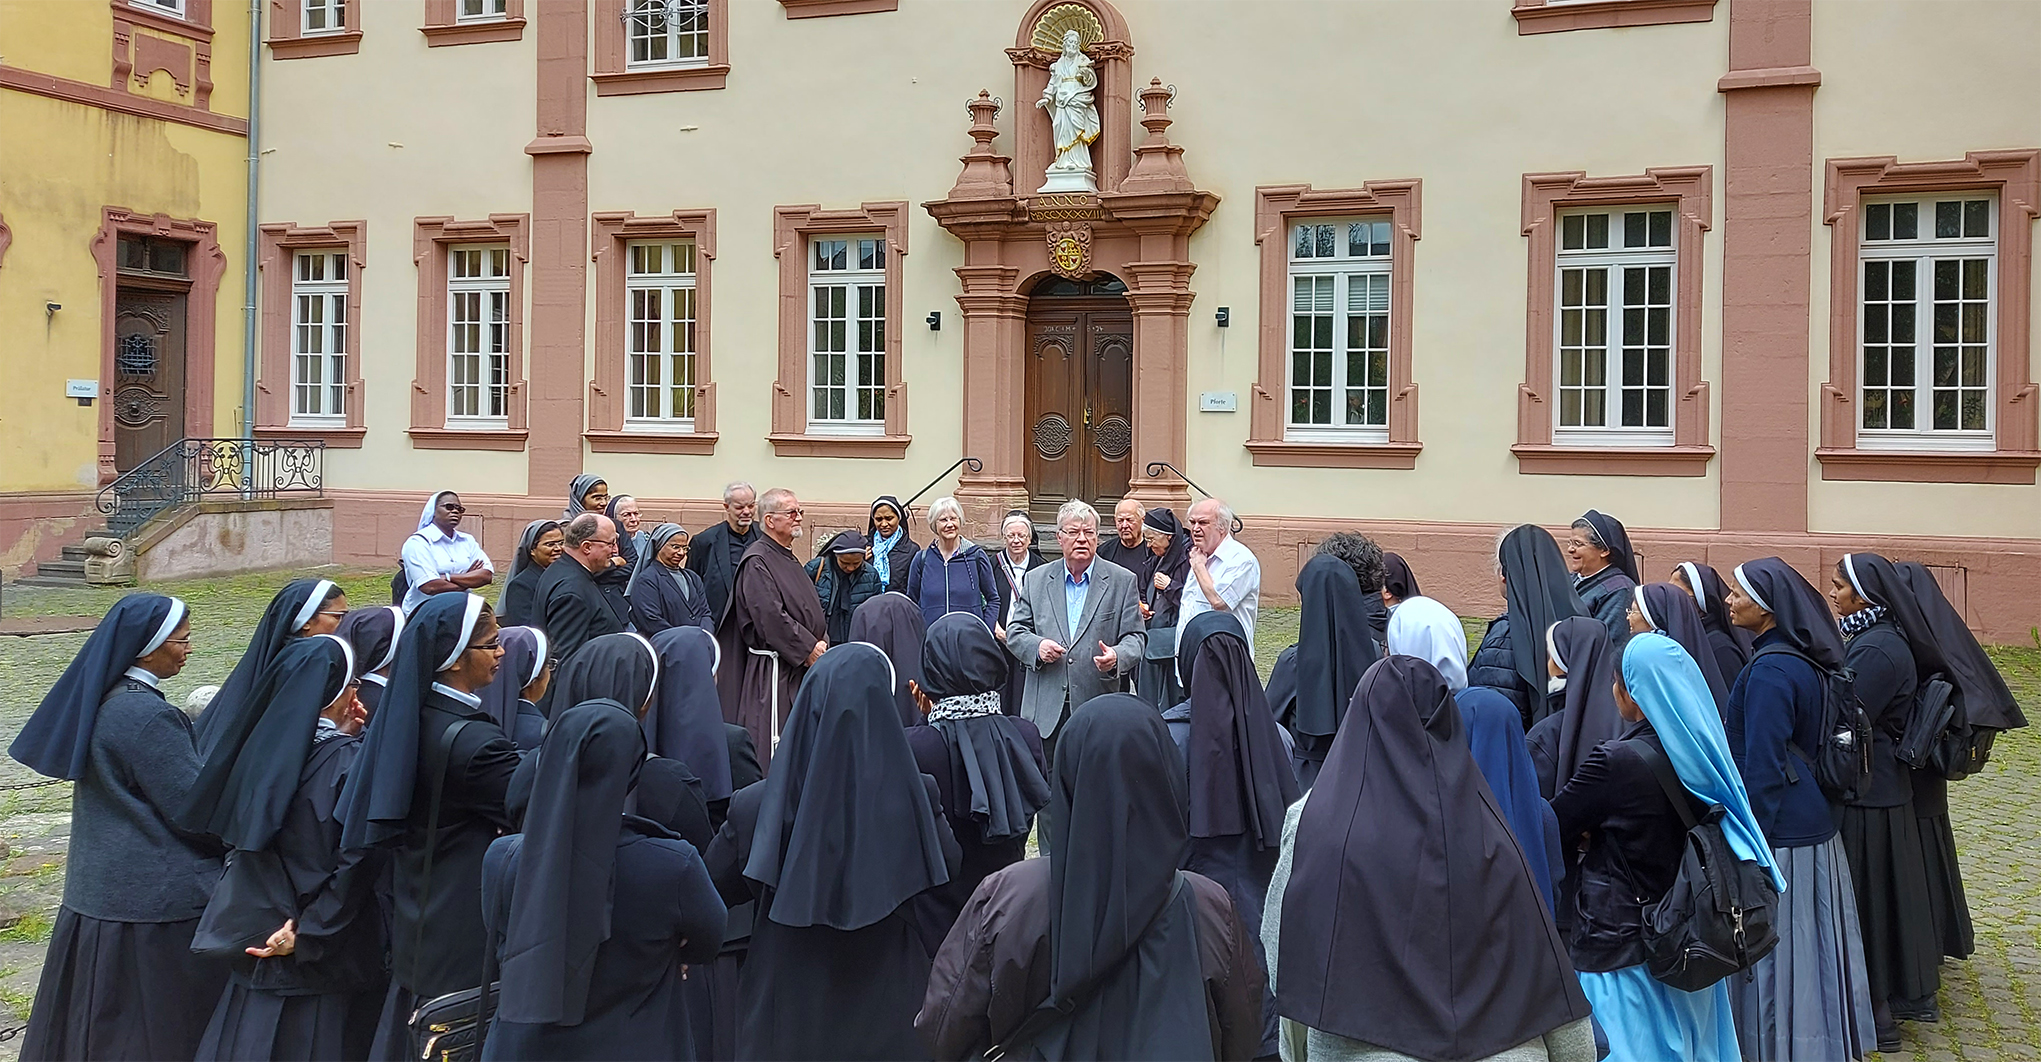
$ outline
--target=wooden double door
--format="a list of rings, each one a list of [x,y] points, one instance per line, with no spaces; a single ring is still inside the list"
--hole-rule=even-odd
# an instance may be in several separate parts
[[[1030,299],[1027,326],[1025,474],[1036,518],[1051,518],[1059,506],[1072,498],[1109,506],[1125,493],[1132,469],[1132,316],[1116,280],[1093,284],[1052,282],[1048,291],[1040,289]]]

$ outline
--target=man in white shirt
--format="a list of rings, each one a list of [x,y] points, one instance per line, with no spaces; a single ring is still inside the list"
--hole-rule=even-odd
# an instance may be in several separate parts
[[[1231,534],[1235,512],[1221,500],[1208,497],[1190,506],[1186,520],[1193,547],[1189,556],[1190,578],[1183,587],[1177,627],[1178,638],[1194,617],[1207,611],[1229,611],[1240,621],[1252,656],[1261,576],[1258,559]]]
[[[474,537],[457,529],[466,511],[457,493],[442,490],[429,498],[419,520],[418,530],[406,540],[401,551],[402,566],[409,586],[401,606],[407,616],[428,597],[439,593],[472,591],[492,583],[494,575],[493,565]]]

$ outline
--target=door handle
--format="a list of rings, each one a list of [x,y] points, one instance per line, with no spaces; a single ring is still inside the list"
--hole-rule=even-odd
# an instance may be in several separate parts
[[[1083,418],[1083,425],[1088,429],[1091,422],[1092,410],[1090,402],[1087,401],[1084,409]]]

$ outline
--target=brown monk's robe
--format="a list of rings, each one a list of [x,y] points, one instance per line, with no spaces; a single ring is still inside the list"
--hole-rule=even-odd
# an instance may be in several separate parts
[[[726,721],[747,727],[767,772],[776,738],[784,724],[815,644],[826,637],[827,623],[817,590],[792,552],[766,536],[747,547],[734,574],[730,602],[716,633],[722,652],[716,679]]]

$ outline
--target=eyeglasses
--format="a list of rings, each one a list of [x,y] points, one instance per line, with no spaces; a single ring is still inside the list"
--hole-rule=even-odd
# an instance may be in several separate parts
[[[315,615],[325,616],[344,617],[348,614],[348,610],[322,610],[315,613]]]
[[[617,544],[619,539],[615,536],[604,539],[595,539],[591,540],[593,543],[601,545],[609,545],[613,546]]]
[[[769,515],[775,515],[798,519],[804,517],[804,509],[797,507],[796,508],[781,510]]]
[[[448,513],[455,514],[463,514],[467,511],[465,507],[457,504],[445,505],[441,506],[442,510]]]
[[[167,639],[161,644],[168,645],[180,645],[189,646],[193,640],[188,635],[183,638],[173,638]]]
[[[500,640],[493,640],[489,642],[469,645],[466,651],[481,651],[491,653],[500,653],[504,650]]]

